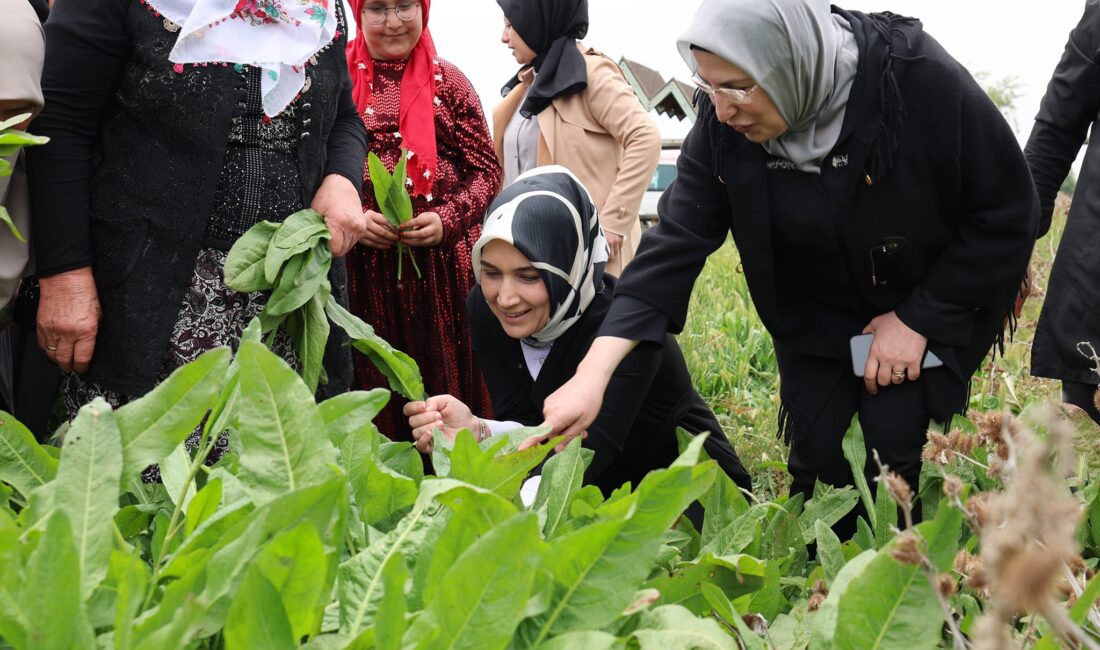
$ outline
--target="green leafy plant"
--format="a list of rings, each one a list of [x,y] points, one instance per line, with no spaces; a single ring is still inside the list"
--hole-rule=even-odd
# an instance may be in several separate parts
[[[226,286],[240,292],[271,291],[259,321],[262,330],[272,342],[280,326],[288,334],[300,361],[302,376],[311,390],[315,391],[319,383],[327,383],[322,361],[330,332],[330,320],[346,332],[355,348],[367,355],[389,380],[391,388],[410,399],[423,399],[425,395],[420,372],[414,360],[403,352],[394,349],[376,334],[371,326],[341,307],[332,295],[328,276],[333,256],[327,242],[331,236],[322,215],[309,208],[290,215],[281,223],[261,221],[239,238],[230,251],[225,266]]]
[[[376,153],[370,152],[367,159],[370,178],[379,208],[394,229],[398,230],[413,217],[411,198],[406,188],[408,152],[402,147],[400,158],[392,174],[386,168]],[[407,255],[418,278],[422,277],[411,249],[400,241],[396,246],[398,260],[397,275],[398,282],[402,279],[402,258]]]
[[[59,449],[40,445],[16,420],[0,412],[0,638],[13,648],[350,648],[663,647],[681,635],[699,639],[691,647],[734,649],[737,641],[721,624],[673,603],[659,603],[643,587],[667,555],[665,537],[687,505],[712,489],[719,472],[714,462],[700,458],[701,442],[691,445],[671,467],[650,473],[633,492],[627,485],[607,499],[581,486],[577,477],[592,458],[576,441],[546,463],[536,502],[525,507],[517,495],[529,471],[544,461],[557,441],[518,452],[517,441],[536,430],[479,442],[465,430],[447,450],[448,472],[424,477],[419,454],[410,443],[386,441],[370,422],[389,398],[385,390],[349,393],[318,404],[300,375],[262,345],[258,320],[246,330],[236,356],[223,347],[179,369],[144,398],[115,410],[100,399],[82,408]],[[222,427],[229,431],[233,452],[211,467],[202,462]],[[142,484],[139,472],[148,459],[159,459],[165,484]],[[202,442],[193,456],[180,443],[205,416]]]
[[[49,138],[42,136],[35,136],[12,127],[25,121],[30,118],[31,114],[22,114],[0,122],[0,176],[9,176],[13,170],[12,164],[6,159],[18,152],[22,147],[41,145],[48,142]],[[0,222],[5,223],[13,235],[21,242],[26,241],[15,225],[6,208],[0,204]]]

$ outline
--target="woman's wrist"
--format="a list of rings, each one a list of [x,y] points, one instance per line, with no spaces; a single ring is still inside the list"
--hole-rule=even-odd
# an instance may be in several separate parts
[[[470,429],[475,435],[476,438],[479,443],[483,441],[491,436],[491,431],[487,423],[481,418],[475,416],[473,417],[474,423],[474,427]]]

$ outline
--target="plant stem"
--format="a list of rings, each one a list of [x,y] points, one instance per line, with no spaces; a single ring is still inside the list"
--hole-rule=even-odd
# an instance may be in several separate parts
[[[180,495],[176,500],[175,505],[164,540],[152,564],[152,574],[145,602],[142,609],[148,608],[156,589],[162,564],[164,560],[173,537],[177,534],[182,523],[181,517],[183,502],[188,490],[194,481],[213,445],[210,430],[214,419],[208,416],[208,420],[204,425],[201,439],[198,448],[198,452],[194,458],[189,469],[188,475],[182,487]]]

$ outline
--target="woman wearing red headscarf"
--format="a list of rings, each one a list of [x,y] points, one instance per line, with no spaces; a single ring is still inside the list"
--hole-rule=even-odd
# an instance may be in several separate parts
[[[369,134],[369,146],[392,171],[403,147],[409,151],[408,174],[414,219],[396,233],[379,212],[369,174],[365,173],[363,204],[369,222],[367,234],[348,256],[350,307],[370,324],[384,339],[413,356],[421,368],[429,394],[450,393],[483,409],[491,409],[488,393],[474,363],[465,312],[465,299],[474,282],[469,252],[481,233],[481,218],[498,189],[500,170],[479,99],[471,84],[458,68],[437,56],[428,27],[430,0],[350,0],[360,28],[346,50],[354,85],[354,98]],[[401,416],[401,404],[392,404],[375,420],[383,432],[392,437],[410,437],[409,429]],[[357,361],[356,384],[363,388],[385,385],[385,380],[371,364]],[[407,263],[400,283],[397,278],[398,261],[396,243],[408,245],[422,276],[418,278]]]

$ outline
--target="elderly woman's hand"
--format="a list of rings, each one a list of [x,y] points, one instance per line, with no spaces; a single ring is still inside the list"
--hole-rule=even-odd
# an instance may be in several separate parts
[[[460,430],[467,429],[477,435],[480,428],[480,422],[465,403],[450,395],[445,394],[431,397],[424,401],[409,402],[403,408],[403,413],[408,419],[417,448],[424,453],[430,452],[433,430],[439,428],[449,440],[454,440]]]
[[[93,355],[101,311],[91,266],[40,278],[40,300],[37,315],[37,341],[49,359],[65,371],[86,372]]]
[[[870,394],[877,394],[879,387],[918,379],[921,373],[921,367],[928,339],[907,326],[892,311],[874,318],[864,329],[863,333],[873,333],[874,337],[868,356],[864,371],[865,386]]]
[[[366,232],[366,221],[363,213],[360,194],[350,180],[338,174],[328,174],[312,200],[311,207],[323,216],[331,234],[329,244],[334,256],[344,256]]]

